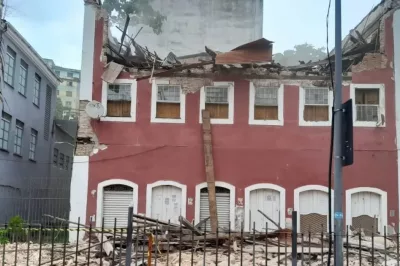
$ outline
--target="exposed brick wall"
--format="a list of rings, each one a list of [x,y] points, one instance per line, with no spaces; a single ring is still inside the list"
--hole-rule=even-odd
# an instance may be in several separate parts
[[[91,125],[91,119],[87,114],[85,110],[88,101],[82,100],[79,105],[79,124],[78,128],[76,153],[74,153],[78,156],[87,156],[91,153],[97,142],[97,137],[95,134]]]

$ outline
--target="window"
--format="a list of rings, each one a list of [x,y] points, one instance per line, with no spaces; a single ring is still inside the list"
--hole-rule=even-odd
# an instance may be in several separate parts
[[[110,84],[104,81],[103,80],[102,87],[102,104],[105,108],[105,117],[100,117],[100,121],[107,121],[130,122],[136,122],[136,95],[137,81],[134,79],[116,79],[113,84]]]
[[[15,63],[16,53],[9,47],[7,47],[7,52],[5,56],[5,62],[4,77],[4,81],[11,86],[15,85],[14,84],[13,82],[15,69]]]
[[[29,159],[31,160],[35,160],[35,156],[36,150],[37,140],[38,132],[36,130],[32,129],[31,130],[30,147],[29,155]]]
[[[59,90],[57,90],[57,96],[59,96],[60,92],[59,94]]]
[[[351,98],[353,98],[354,104],[353,117],[355,126],[365,126],[369,127],[384,126],[385,122],[385,101],[384,86],[381,84],[351,84]]]
[[[68,156],[66,156],[65,161],[65,169],[68,170],[69,169],[70,157]]]
[[[4,112],[2,112],[2,117],[0,121],[0,149],[7,150],[8,150],[9,135],[11,120],[11,116],[8,114]]]
[[[250,83],[250,90],[249,111],[250,109],[249,118],[249,124],[270,125],[283,125],[283,85],[276,87],[259,87],[255,88],[253,84],[254,83]]]
[[[66,101],[66,105],[67,107],[71,107],[72,104],[71,101]]]
[[[67,75],[67,77],[73,77],[73,73],[72,72],[68,72]]]
[[[27,80],[28,66],[26,62],[24,62],[21,58],[20,67],[19,85],[18,91],[23,95],[27,94],[26,93]]]
[[[332,104],[333,96],[332,92],[328,88],[312,87],[300,87],[300,91],[299,95],[300,97],[299,102],[300,106],[299,115],[299,121],[300,125],[321,126],[328,126],[331,124],[330,121],[332,114]]]
[[[39,106],[40,100],[40,91],[41,81],[41,77],[35,73],[34,87],[33,96],[33,103],[37,106]]]
[[[70,81],[66,84],[71,87],[73,86],[73,82]]]
[[[24,127],[24,123],[18,120],[16,120],[16,126],[14,142],[14,154],[19,155],[23,154],[22,153],[22,142]]]
[[[62,153],[60,153],[60,157],[59,164],[60,168],[62,168],[63,170],[64,166],[64,154]]]
[[[66,96],[68,97],[72,97],[72,91],[66,91]]]
[[[151,118],[151,122],[170,123],[185,123],[185,96],[182,92],[180,85],[169,85],[169,80],[154,79],[152,89]]]
[[[53,153],[53,164],[57,166],[58,164],[58,156],[59,152],[58,149],[54,148]]]
[[[201,89],[200,98],[201,96],[200,109],[200,122],[202,122],[201,110],[209,110],[211,121],[212,123],[229,124],[233,124],[233,107],[234,99],[233,101],[234,94],[233,87],[233,83],[221,82],[214,82],[214,86],[209,86]]]
[[[52,88],[48,86],[46,88],[46,97],[45,108],[44,127],[44,131],[43,136],[44,134],[44,139],[47,140],[49,139],[50,124],[51,108],[52,89]]]
[[[60,76],[60,71],[55,71],[55,74],[58,76]]]
[[[131,84],[111,84],[108,86],[107,99],[107,116],[112,117],[131,117]]]

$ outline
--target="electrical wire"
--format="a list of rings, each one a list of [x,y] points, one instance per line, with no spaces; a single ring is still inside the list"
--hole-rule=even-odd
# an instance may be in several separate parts
[[[332,107],[332,118],[331,127],[330,150],[329,160],[328,181],[328,234],[329,232],[328,239],[329,243],[328,252],[328,261],[327,265],[329,266],[331,265],[332,249],[332,187],[331,189],[332,181],[332,167],[333,155],[334,133],[334,108]],[[326,38],[328,62],[329,62],[330,78],[332,90],[334,90],[333,71],[329,48],[329,20],[331,5],[331,0],[329,0],[327,13],[326,20]],[[333,102],[332,106],[333,106],[335,101],[335,96],[333,96]],[[335,95],[335,93],[332,94]]]

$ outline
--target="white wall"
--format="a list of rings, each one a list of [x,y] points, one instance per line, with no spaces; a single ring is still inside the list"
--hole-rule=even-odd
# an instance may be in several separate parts
[[[135,40],[141,45],[146,46],[152,51],[156,51],[161,58],[165,57],[171,51],[180,56],[204,52],[206,45],[211,48],[220,51],[228,51],[240,45],[257,39],[262,38],[263,8],[263,0],[154,0],[152,3],[153,8],[160,11],[168,19],[164,22],[163,31],[160,35],[156,35],[150,27],[140,24],[132,25],[128,30],[128,34],[134,36],[143,25],[143,28]]]
[[[73,168],[71,181],[70,198],[70,215],[69,220],[73,222],[77,222],[80,217],[80,224],[86,224],[86,214],[88,191],[89,165],[89,156],[74,156]],[[69,236],[69,241],[73,242],[77,240],[77,235],[74,230]],[[84,233],[82,230],[79,234],[79,240],[83,240]],[[70,228],[75,228],[78,226],[70,223]]]
[[[393,22],[394,42],[394,69],[395,91],[395,96],[396,130],[396,134],[397,154],[398,158],[397,162],[398,166],[398,194],[400,191],[400,164],[399,160],[400,156],[400,10],[397,10],[394,14]],[[399,198],[399,214],[400,212],[400,196]]]
[[[97,6],[89,4],[85,4],[83,36],[82,51],[81,75],[80,92],[80,100],[85,100],[92,101],[92,84],[93,74],[94,52],[95,23],[96,14]]]

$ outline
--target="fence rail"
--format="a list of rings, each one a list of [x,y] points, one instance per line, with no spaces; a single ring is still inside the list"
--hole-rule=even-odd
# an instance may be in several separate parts
[[[287,229],[257,231],[254,223],[252,232],[239,231],[220,228],[213,233],[187,222],[184,218],[180,218],[180,224],[175,224],[133,215],[131,226],[124,228],[117,228],[117,220],[115,219],[113,228],[94,227],[92,222],[87,225],[83,225],[78,222],[63,227],[55,223],[51,225],[23,224],[5,224],[0,227],[0,265],[140,265],[245,265],[328,265],[329,241],[329,235],[323,230],[319,233],[297,233]],[[386,229],[383,235],[372,233],[369,237],[361,230],[352,230],[348,229],[342,236],[332,236],[332,242],[338,237],[343,237],[344,247],[344,265],[348,266],[369,265],[383,265],[388,266],[399,265],[399,234],[386,235]],[[78,241],[70,241],[70,239],[82,239]],[[330,265],[334,265],[333,256]],[[264,228],[268,228],[267,222]]]

